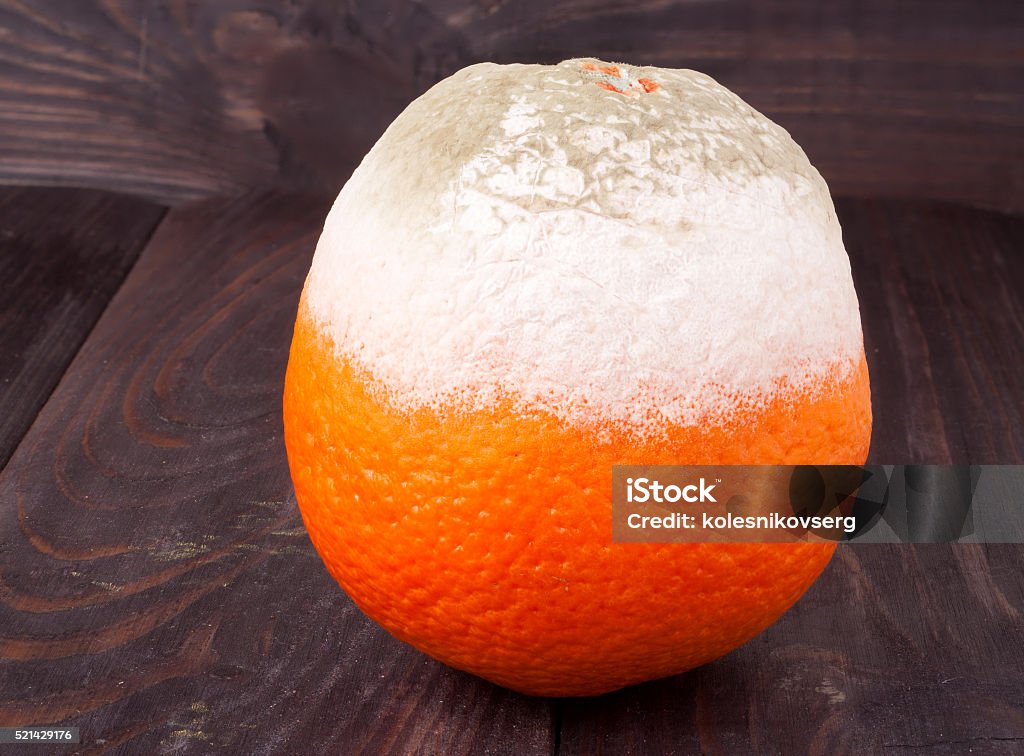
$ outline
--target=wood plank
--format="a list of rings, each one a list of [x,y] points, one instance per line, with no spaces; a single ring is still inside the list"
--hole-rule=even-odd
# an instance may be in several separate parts
[[[298,752],[550,753],[554,737],[551,702],[519,696],[433,662],[390,637],[359,613],[327,574],[306,535],[294,501],[283,448],[280,410],[283,375],[297,299],[328,204],[317,198],[264,196],[183,207],[169,213],[0,478],[0,726],[61,722],[82,728],[84,752]]]
[[[1024,547],[1015,545],[843,545],[818,582],[778,623],[740,649],[711,664],[678,677],[639,686],[600,699],[564,702],[560,708],[560,753],[897,753],[1019,753],[1024,745],[1024,586],[1019,569]],[[871,456],[876,463],[1024,463],[1024,218],[939,205],[841,199],[837,205],[861,303],[875,414]]]
[[[712,75],[791,131],[836,192],[853,195],[944,199],[1003,209],[1024,210],[1024,157],[1019,136],[1024,125],[1024,46],[1024,6],[1014,0],[924,0],[809,3],[798,0],[721,0],[705,2],[573,0],[569,2],[448,0],[335,4],[312,0],[268,0],[258,3],[140,3],[123,0],[0,2],[0,181],[89,185],[154,196],[165,203],[271,185],[336,191],[358,159],[405,104],[436,81],[473,62],[551,62],[583,55],[642,64],[696,68]]]
[[[32,189],[0,187],[0,385],[3,393],[0,414],[0,470],[5,464],[127,273],[162,216],[165,209],[148,201],[93,190],[71,189]]]
[[[282,451],[279,401],[291,321],[327,201],[272,195],[201,203],[171,211],[0,477],[0,725],[59,722],[82,727],[86,752],[137,751],[520,753],[707,753],[960,752],[970,747],[1012,754],[1024,738],[1024,648],[1024,583],[1019,578],[1020,546],[844,547],[805,598],[777,624],[738,651],[698,670],[596,699],[559,702],[522,697],[433,662],[394,640],[361,615],[328,577],[300,525]],[[1022,461],[1013,400],[1020,395],[1022,219],[940,205],[847,201],[837,203],[862,300],[878,422],[872,455],[880,461]]]
[[[1024,257],[1024,219],[1018,216],[972,210],[948,205],[922,205],[895,201],[837,201],[861,307],[873,392],[874,427],[871,458],[877,464],[942,463],[971,464],[1024,464]]]

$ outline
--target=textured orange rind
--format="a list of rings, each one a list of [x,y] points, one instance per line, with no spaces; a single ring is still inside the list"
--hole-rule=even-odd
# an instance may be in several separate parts
[[[670,427],[642,438],[621,428],[584,423],[578,428],[546,412],[525,410],[514,399],[500,400],[486,411],[436,407],[402,411],[386,399],[387,392],[346,359],[301,306],[291,351],[284,398],[285,437],[298,503],[312,540],[330,572],[363,611],[397,637],[437,659],[523,693],[556,696],[593,695],[693,668],[729,652],[771,624],[803,594],[831,558],[833,544],[612,544],[610,471],[613,464],[862,464],[866,459],[871,423],[868,375],[864,360],[841,379],[828,377],[812,389],[788,390],[783,383],[771,398],[747,402],[731,419],[708,426]]]

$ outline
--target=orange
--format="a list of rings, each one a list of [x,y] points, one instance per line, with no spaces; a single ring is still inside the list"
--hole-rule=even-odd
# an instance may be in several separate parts
[[[530,695],[588,696],[693,668],[736,648],[778,618],[809,587],[833,553],[833,544],[621,544],[612,542],[611,473],[614,464],[862,464],[870,437],[870,399],[857,300],[839,225],[826,184],[788,133],[703,73],[587,60],[550,66],[478,64],[456,73],[410,104],[381,137],[342,189],[324,227],[300,303],[285,385],[285,438],[298,506],[324,565],[363,611],[400,639],[446,663]]]
[[[400,639],[443,662],[527,694],[554,696],[588,696],[691,669],[736,648],[776,620],[813,582],[834,552],[831,544],[612,544],[610,471],[613,464],[862,464],[866,458],[871,426],[868,376],[864,359],[844,380],[827,382],[811,392],[786,393],[721,425],[676,427],[654,440],[638,441],[613,427],[573,427],[541,410],[526,412],[508,399],[486,411],[446,408],[397,409],[374,387],[374,379],[346,361],[301,304],[286,377],[284,409],[286,442],[297,498],[307,529],[328,570],[366,614]]]

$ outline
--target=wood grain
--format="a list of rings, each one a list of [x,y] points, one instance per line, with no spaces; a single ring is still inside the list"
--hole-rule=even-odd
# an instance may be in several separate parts
[[[336,191],[361,156],[405,104],[439,79],[474,61],[547,62],[586,55],[643,64],[695,68],[711,74],[790,130],[837,192],[850,195],[943,199],[1007,210],[1024,211],[1024,44],[1024,6],[1014,0],[874,0],[810,3],[793,0],[645,0],[629,3],[586,0],[552,3],[545,0],[383,0],[337,3],[314,0],[225,0],[197,3],[180,0],[85,0],[78,2],[0,0],[0,181],[98,186],[153,197],[163,202],[239,192],[258,186]]]
[[[1024,582],[1020,577],[1021,546],[844,546],[816,585],[780,622],[739,650],[696,671],[595,699],[556,701],[523,697],[437,664],[396,641],[361,615],[327,575],[306,536],[291,493],[281,439],[280,392],[295,304],[328,202],[307,196],[255,195],[186,205],[169,213],[0,476],[0,725],[59,722],[82,727],[82,753],[184,752],[301,753],[908,753],[1018,753],[1024,740]],[[877,420],[872,456],[879,461],[1022,462],[1020,428],[1022,308],[1022,218],[932,204],[847,200],[837,203],[862,301]]]
[[[1018,216],[982,212],[949,205],[839,200],[837,205],[861,306],[866,350],[872,377],[874,418],[871,460],[878,464],[1024,464],[1024,294],[1024,221]]]
[[[0,417],[0,470],[4,465],[130,268],[162,216],[164,208],[142,200],[95,191],[0,188],[0,336],[0,385],[3,395]]]

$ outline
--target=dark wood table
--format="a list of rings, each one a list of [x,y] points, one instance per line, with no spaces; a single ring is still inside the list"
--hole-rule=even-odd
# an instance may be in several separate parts
[[[82,744],[55,750],[86,753],[661,753],[1021,753],[1024,749],[1024,546],[844,546],[804,599],[767,632],[718,661],[689,673],[594,699],[552,700],[525,697],[440,665],[390,637],[359,613],[326,573],[305,534],[295,505],[282,442],[280,397],[292,319],[329,197],[265,194],[182,205],[170,211],[146,201],[88,190],[0,188],[0,574],[0,726],[58,723],[82,728]],[[874,392],[873,462],[1024,463],[1024,218],[942,204],[843,199],[837,202],[860,295]]]

